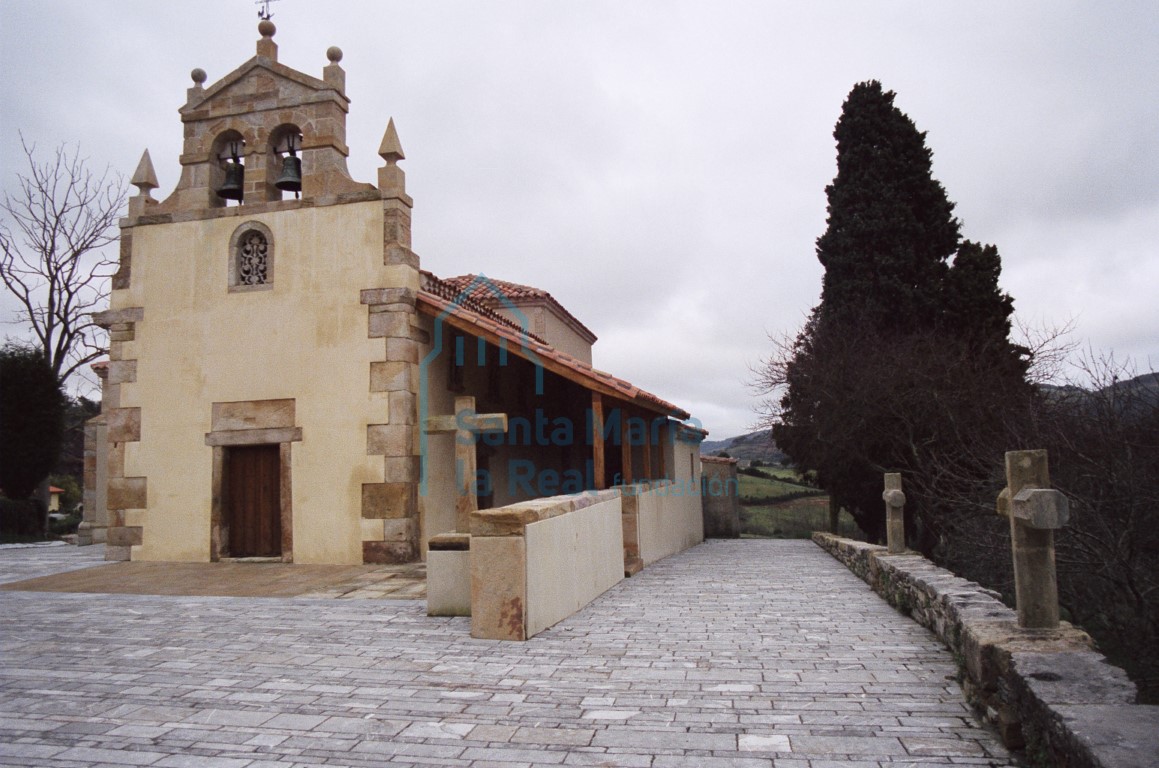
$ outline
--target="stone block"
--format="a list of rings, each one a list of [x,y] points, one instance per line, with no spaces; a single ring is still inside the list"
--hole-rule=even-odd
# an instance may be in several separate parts
[[[259,429],[281,429],[294,427],[296,418],[296,404],[294,399],[225,402],[213,403],[211,414],[212,432]]]
[[[1014,517],[1025,522],[1029,526],[1036,529],[1052,530],[1064,527],[1069,519],[1069,503],[1065,495],[1055,489],[1033,488],[1023,488],[1012,500],[1012,510]]]
[[[118,442],[109,444],[106,455],[108,478],[120,478],[124,477],[124,472],[126,448],[126,444],[122,442]]]
[[[396,519],[417,517],[417,491],[413,483],[405,482],[388,482],[362,485],[362,519]]]
[[[143,307],[132,307],[116,310],[110,310],[94,313],[92,317],[94,322],[102,327],[108,327],[114,324],[140,322],[143,318],[144,311]]]
[[[111,442],[122,442],[139,441],[141,437],[141,410],[138,406],[129,408],[116,408],[111,410],[108,415],[108,437]]]
[[[119,263],[117,272],[112,276],[112,289],[117,290],[130,288],[132,261],[132,229],[127,227],[122,230],[120,237]]]
[[[1105,657],[1093,650],[1052,653],[1020,652],[1011,655],[1011,669],[1024,688],[1022,692],[1047,705],[1070,704],[1133,704],[1137,696],[1137,689],[1124,670],[1108,663]]]
[[[370,392],[378,392],[412,391],[417,375],[416,367],[409,362],[374,362],[370,364]]]
[[[396,425],[417,425],[417,397],[410,391],[395,391],[388,394],[388,409],[390,423]]]
[[[429,616],[470,616],[472,595],[471,584],[471,553],[467,551],[444,551],[430,550],[427,556],[427,607]]]
[[[388,519],[384,520],[383,540],[390,542],[411,542],[415,540],[416,536],[416,518],[393,519]]]
[[[408,288],[377,288],[375,289],[365,289],[360,292],[360,303],[367,305],[379,305],[401,303],[414,307],[416,299],[416,292]]]
[[[475,537],[522,537],[527,525],[538,520],[538,516],[526,509],[512,506],[497,509],[479,510],[471,513],[470,520],[471,535]]]
[[[387,456],[384,461],[384,482],[389,483],[417,483],[419,478],[419,456]]]
[[[111,385],[115,385],[115,383],[129,383],[137,380],[137,360],[110,360],[108,369],[109,373],[108,378],[104,380]]]
[[[300,442],[302,438],[302,428],[293,428],[261,429],[249,429],[206,433],[204,443],[208,446],[235,446],[273,444]]]
[[[407,312],[417,316],[414,310],[414,304],[398,303],[389,303],[391,304],[371,305],[367,306],[370,313],[385,312]]]
[[[409,330],[401,337],[386,337],[386,360],[390,362],[404,362],[418,364],[420,360],[419,344],[409,337]]]
[[[435,535],[428,540],[428,551],[468,551],[470,547],[471,534],[454,532]]]
[[[143,528],[139,527],[117,527],[107,529],[107,545],[115,547],[127,547],[141,544],[143,537]]]
[[[106,544],[105,553],[105,561],[127,561],[131,560],[131,546],[115,546]]]
[[[401,456],[412,455],[414,448],[415,427],[404,424],[372,424],[367,427],[367,455]]]
[[[143,508],[147,508],[147,482],[145,477],[133,477],[131,478],[110,478],[108,482],[107,500],[106,504],[108,509],[121,510]]]
[[[397,312],[371,312],[368,316],[369,329],[368,338],[409,338],[411,329],[410,322],[411,313]]]
[[[392,266],[399,265],[407,266],[418,270],[420,262],[418,256],[410,248],[396,243],[388,245],[384,248],[384,264]]]
[[[1045,750],[1048,765],[1095,766],[1102,768],[1154,768],[1159,752],[1159,705],[1111,705],[1089,704],[1085,705],[1061,705],[1053,709],[1049,732],[1050,738]]]
[[[526,640],[526,615],[527,595],[526,572],[526,549],[523,537],[473,537],[470,549],[472,637],[485,639],[508,640]]]
[[[363,553],[363,563],[368,564],[401,564],[413,562],[417,559],[417,546],[412,542],[372,542],[368,541],[362,543]]]

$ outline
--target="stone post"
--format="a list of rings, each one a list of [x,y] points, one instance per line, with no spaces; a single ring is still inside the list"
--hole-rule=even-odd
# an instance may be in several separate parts
[[[1018,621],[1020,627],[1028,629],[1056,629],[1059,625],[1059,612],[1053,531],[1066,525],[1069,515],[1068,501],[1059,491],[1051,490],[1046,450],[1008,451],[1005,456],[1007,486],[998,497],[998,513],[1010,519]]]
[[[903,554],[906,550],[904,516],[904,507],[906,499],[902,489],[901,473],[884,473],[884,489],[882,497],[886,506],[886,521],[888,554]]]

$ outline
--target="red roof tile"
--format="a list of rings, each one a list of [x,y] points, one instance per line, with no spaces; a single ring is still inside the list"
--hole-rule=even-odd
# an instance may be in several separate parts
[[[470,274],[442,279],[445,283],[460,291],[470,288],[469,297],[491,308],[502,306],[505,299],[515,305],[527,303],[542,303],[550,307],[590,343],[594,342],[598,337],[573,315],[548,292],[539,288],[497,279],[481,275]]]
[[[422,289],[418,295],[418,308],[430,316],[446,316],[450,323],[483,336],[491,335],[510,342],[509,350],[590,390],[603,393],[678,419],[689,419],[690,413],[624,380],[602,371],[547,344],[541,339],[524,331],[514,323],[498,315],[473,298],[459,294],[447,295],[452,284],[424,271]]]

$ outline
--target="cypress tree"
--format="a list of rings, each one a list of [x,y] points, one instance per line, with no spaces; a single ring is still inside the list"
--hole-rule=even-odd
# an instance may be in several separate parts
[[[948,270],[947,261],[959,247],[960,226],[943,186],[932,177],[932,152],[925,146],[925,136],[894,104],[895,93],[884,91],[878,81],[870,81],[853,86],[833,134],[837,143],[837,176],[826,189],[828,201],[827,231],[817,240],[817,257],[825,268],[820,309],[822,320],[859,321],[885,333],[905,332],[928,326],[937,317],[941,303],[940,288]]]
[[[787,359],[779,361],[781,374],[767,377],[787,386],[772,430],[775,441],[801,468],[815,471],[821,485],[847,509],[872,540],[883,537],[882,471],[918,471],[941,451],[953,451],[1001,432],[985,421],[992,413],[1001,419],[1001,404],[1027,392],[1025,351],[1008,342],[1013,300],[997,286],[1002,264],[996,248],[961,240],[959,222],[943,187],[932,175],[932,154],[914,123],[894,105],[895,94],[873,81],[856,84],[846,100],[834,133],[837,143],[837,175],[828,188],[828,229],[817,239],[816,256],[825,268],[821,299]]]
[[[53,370],[39,350],[15,346],[6,346],[0,352],[0,487],[10,499],[19,500],[28,498],[48,475],[57,461],[62,443],[65,399]]]

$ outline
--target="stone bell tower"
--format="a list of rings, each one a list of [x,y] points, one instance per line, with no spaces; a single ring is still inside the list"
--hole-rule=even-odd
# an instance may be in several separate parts
[[[418,558],[417,443],[415,439],[418,345],[424,338],[415,309],[420,260],[410,249],[411,201],[398,162],[405,158],[392,120],[388,123],[379,153],[385,162],[375,184],[357,182],[348,175],[345,121],[349,105],[340,49],[331,46],[320,80],[278,63],[274,23],[263,18],[255,56],[208,88],[206,71],[195,69],[180,113],[184,131],[180,180],[163,202],[151,198],[158,181],[147,150],[131,182],[138,190],[121,225],[120,261],[108,309],[95,317],[110,333],[110,358],[104,378],[101,443],[105,472],[92,474],[107,499],[107,559],[184,560],[270,559],[320,563],[403,562]]]
[[[340,64],[343,52],[335,46],[326,51],[329,62],[320,81],[278,63],[274,23],[263,19],[255,57],[207,89],[204,85],[208,77],[202,69],[192,71],[193,87],[187,90],[187,103],[179,110],[185,130],[181,178],[172,196],[163,205],[178,210],[224,207],[227,201],[216,193],[225,181],[226,165],[232,161],[231,152],[236,150],[244,166],[244,203],[281,201],[288,194],[275,186],[291,141],[299,146],[294,150],[301,153],[302,197],[312,198],[364,191],[372,186],[352,181],[346,167],[345,121],[350,102],[345,93],[345,73]]]

